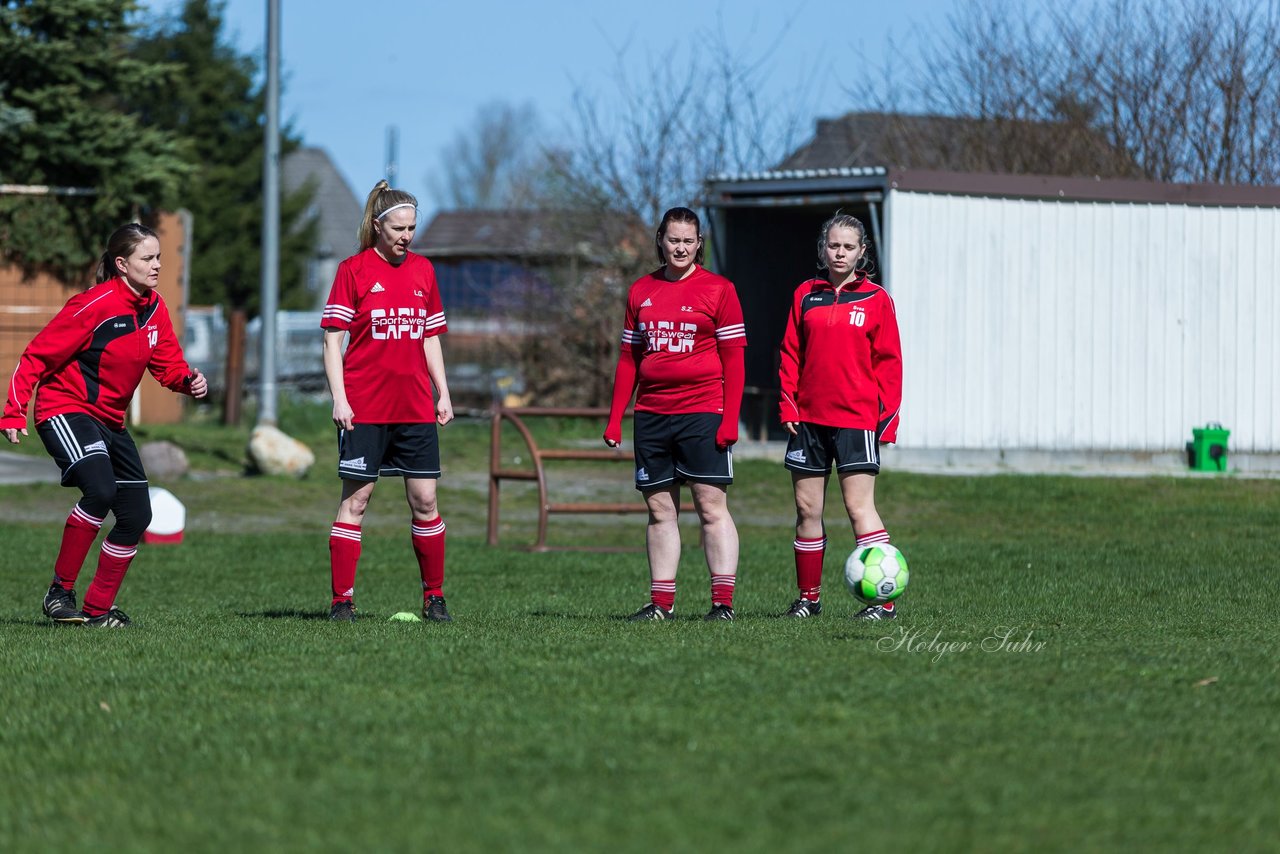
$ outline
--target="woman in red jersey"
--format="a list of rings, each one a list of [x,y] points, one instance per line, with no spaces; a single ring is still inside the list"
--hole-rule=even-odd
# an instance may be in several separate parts
[[[605,443],[614,448],[621,442],[621,420],[633,393],[637,392],[634,417],[635,481],[648,506],[647,548],[651,577],[651,601],[628,618],[633,621],[664,620],[674,617],[675,582],[680,552],[678,517],[680,483],[689,482],[702,529],[704,549],[711,576],[711,607],[706,620],[732,620],[739,546],[736,528],[727,506],[727,487],[732,481],[732,445],[737,441],[739,414],[744,383],[745,326],[733,283],[701,267],[704,248],[698,216],[689,208],[677,207],[665,212],[655,238],[661,268],[633,283],[629,293]]]
[[[451,622],[443,594],[445,525],[438,511],[436,481],[441,475],[437,429],[453,419],[439,335],[446,331],[446,321],[432,264],[409,250],[416,230],[417,206],[415,197],[380,181],[368,196],[359,235],[361,251],[341,263],[323,313],[325,371],[333,401],[333,422],[339,429],[338,475],[342,480],[341,502],[330,536],[332,594],[330,620],[355,621],[354,584],[361,547],[361,524],[380,474],[402,476],[411,516],[411,543],[419,566],[423,592],[423,616],[430,621]]]
[[[890,541],[874,503],[874,483],[880,467],[879,444],[895,442],[902,386],[901,350],[893,300],[883,288],[868,279],[865,267],[867,244],[865,227],[855,217],[838,213],[823,224],[818,241],[819,267],[826,269],[826,277],[807,280],[796,289],[780,353],[781,421],[790,435],[784,466],[792,471],[797,517],[794,551],[799,595],[784,616],[803,619],[819,614],[823,555],[826,545],[823,518],[826,485],[833,462],[840,481],[842,497],[859,547]],[[896,616],[892,603],[867,607],[854,616],[860,619],[887,619]]]
[[[61,469],[63,486],[78,488],[83,494],[67,518],[51,584],[43,603],[43,614],[58,623],[120,628],[132,621],[115,605],[116,596],[152,515],[146,474],[134,441],[124,426],[125,411],[147,370],[166,388],[201,399],[209,391],[204,376],[186,363],[162,297],[155,291],[159,281],[161,245],[154,231],[139,224],[127,224],[111,234],[96,275],[98,285],[73,297],[25,349],[10,382],[0,427],[11,444],[27,434],[27,408],[36,385],[35,423],[38,435]],[[74,585],[108,511],[114,513],[115,525],[103,541],[94,578],[85,594],[82,611],[76,604]]]

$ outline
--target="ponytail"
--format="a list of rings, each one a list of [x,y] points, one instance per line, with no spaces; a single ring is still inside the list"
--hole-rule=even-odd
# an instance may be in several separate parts
[[[122,275],[115,265],[115,259],[119,257],[128,258],[139,244],[149,238],[160,239],[153,230],[137,223],[130,223],[116,229],[108,239],[106,250],[100,259],[96,272],[96,282],[101,283]]]
[[[387,180],[381,180],[375,186],[368,196],[358,234],[359,244],[362,251],[371,247],[377,242],[376,223],[393,208],[404,206],[418,207],[416,198],[408,192],[391,188]]]

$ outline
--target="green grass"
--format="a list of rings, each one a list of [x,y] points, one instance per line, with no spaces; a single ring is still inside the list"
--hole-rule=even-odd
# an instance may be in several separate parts
[[[448,626],[389,623],[386,618],[421,601],[399,483],[389,480],[374,497],[357,588],[362,620],[353,626],[328,624],[327,534],[338,492],[326,457],[307,481],[224,476],[169,484],[191,511],[184,545],[142,548],[119,601],[138,626],[116,633],[50,628],[37,610],[72,491],[52,486],[0,488],[0,720],[0,850],[71,850],[93,845],[133,850],[535,849],[956,850],[1275,850],[1280,742],[1275,531],[1280,530],[1280,482],[1213,479],[938,478],[886,472],[878,483],[878,506],[911,562],[912,581],[894,625],[858,625],[844,618],[856,605],[839,586],[839,562],[853,542],[832,506],[824,615],[800,624],[774,618],[794,598],[788,479],[777,463],[739,462],[731,497],[743,542],[736,624],[702,624],[709,585],[700,552],[685,549],[675,624],[634,626],[618,620],[648,595],[643,554],[532,553],[483,546],[487,427],[462,424],[445,432],[441,507],[450,529],[447,594],[457,622]],[[553,519],[553,541],[639,546],[644,517]],[[628,493],[626,466],[555,469],[552,488]],[[532,540],[532,495],[513,486],[504,500],[504,543]],[[546,433],[549,442],[592,439],[595,427],[565,424]],[[995,650],[1003,626],[1027,648]],[[188,425],[187,441],[224,441]]]

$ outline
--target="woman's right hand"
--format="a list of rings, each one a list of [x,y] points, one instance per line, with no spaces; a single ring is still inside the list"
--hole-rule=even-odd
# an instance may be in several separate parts
[[[5,428],[3,431],[6,439],[11,443],[16,445],[20,443],[19,436],[19,432],[23,436],[29,435],[27,429],[25,428]]]
[[[621,443],[621,424],[616,425],[609,424],[603,436],[603,440],[608,447],[613,448],[619,447]]]
[[[793,436],[798,435],[798,427],[800,422],[792,421],[786,421],[782,424],[789,434]]]
[[[335,401],[333,408],[332,419],[333,423],[338,427],[345,430],[352,430],[354,413],[350,406],[345,402],[339,402]]]

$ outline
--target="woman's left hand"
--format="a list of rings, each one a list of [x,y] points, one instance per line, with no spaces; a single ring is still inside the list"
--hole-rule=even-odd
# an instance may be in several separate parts
[[[453,420],[454,414],[450,398],[446,393],[438,397],[436,401],[436,418],[438,425],[443,426]]]

